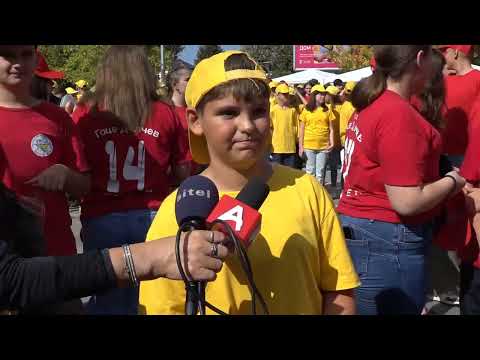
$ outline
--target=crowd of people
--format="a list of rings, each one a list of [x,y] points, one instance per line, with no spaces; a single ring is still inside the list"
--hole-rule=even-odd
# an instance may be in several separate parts
[[[271,81],[255,60],[242,51],[226,51],[201,61],[193,70],[183,65],[172,68],[168,80],[168,96],[159,95],[158,83],[143,46],[110,46],[97,68],[94,88],[84,80],[57,86],[64,73],[50,69],[35,45],[1,45],[0,50],[0,127],[5,135],[0,141],[1,208],[0,269],[0,311],[11,313],[142,314],[183,314],[186,292],[176,261],[174,245],[178,227],[175,217],[176,189],[184,179],[197,174],[212,180],[221,195],[235,197],[251,178],[261,178],[271,190],[260,209],[262,220],[260,232],[248,249],[255,281],[272,314],[423,314],[433,271],[441,274],[449,266],[460,267],[459,300],[462,314],[480,314],[480,263],[478,239],[480,232],[480,148],[480,71],[472,69],[472,45],[376,45],[371,63],[373,74],[357,83],[338,80],[324,85],[313,79],[304,85]],[[192,279],[210,281],[206,288],[206,300],[228,314],[248,314],[252,305],[249,283],[221,232],[196,230],[182,236],[182,255]],[[81,238],[86,254],[77,255],[69,211],[69,199],[81,203]],[[79,299],[90,295],[85,307]],[[330,184],[326,182],[327,167],[330,171]],[[336,207],[331,197],[341,197]]]

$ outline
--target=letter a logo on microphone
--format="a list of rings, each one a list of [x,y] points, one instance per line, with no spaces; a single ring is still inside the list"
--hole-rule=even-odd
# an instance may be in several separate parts
[[[238,231],[237,232],[241,230],[243,225],[243,209],[244,208],[239,205],[235,206],[235,207],[218,217],[218,219],[225,221],[231,221],[235,222],[235,231]]]

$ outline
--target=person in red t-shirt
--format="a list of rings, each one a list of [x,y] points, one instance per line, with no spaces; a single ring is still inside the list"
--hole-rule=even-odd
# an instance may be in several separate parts
[[[480,93],[480,71],[476,70],[472,68],[471,57],[473,45],[443,45],[439,47],[445,57],[448,69],[454,71],[456,75],[450,75],[445,77],[446,85],[446,101],[447,111],[445,115],[446,121],[446,127],[443,133],[444,153],[448,154],[450,159],[455,166],[460,167],[463,159],[468,142],[468,129],[471,124],[471,120],[469,116],[475,99]]]
[[[157,99],[154,76],[145,49],[140,46],[110,46],[97,70],[96,91],[78,105],[72,116],[85,146],[85,153],[92,172],[92,190],[82,201],[82,239],[86,250],[116,247],[121,245],[143,242],[152,221],[161,203],[170,191],[167,169],[170,168],[180,181],[188,176],[190,169],[187,154],[186,134],[173,107]],[[86,311],[93,314],[138,314],[138,289],[117,289],[92,297]]]
[[[192,70],[185,66],[181,65],[173,69],[169,76],[168,82],[169,88],[170,98],[175,108],[175,110],[187,135],[185,139],[187,142],[185,146],[188,150],[188,156],[191,162],[191,175],[194,175],[198,173],[200,169],[199,165],[193,162],[188,143],[188,125],[186,117],[186,112],[187,108],[185,98],[185,90],[191,74]]]
[[[65,193],[79,198],[89,190],[88,166],[83,155],[82,148],[70,118],[62,109],[55,105],[35,98],[31,94],[31,85],[34,73],[41,77],[47,77],[54,73],[37,65],[37,57],[34,45],[0,46],[0,131],[3,135],[0,139],[0,177],[5,186],[14,192],[24,202],[33,206],[42,219],[44,236],[46,243],[46,255],[71,255],[76,253],[75,239],[71,230],[71,220],[68,209],[68,204]]]
[[[412,95],[420,93],[431,70],[431,45],[384,45],[374,47],[376,63],[376,69],[373,75],[359,82],[352,93],[352,103],[359,112],[354,115],[348,126],[346,134],[344,174],[345,184],[338,208],[350,251],[362,284],[356,291],[357,310],[359,314],[420,314],[425,303],[426,294],[425,277],[425,257],[431,238],[431,222],[436,208],[451,195],[460,192],[466,181],[455,171],[449,172],[446,177],[439,179],[439,161],[441,150],[441,134],[411,106],[409,101]]]
[[[460,172],[471,185],[466,190],[466,206],[463,210],[463,215],[469,219],[463,222],[462,227],[458,229],[463,236],[457,244],[457,252],[461,260],[460,271],[460,309],[462,314],[480,314],[480,254],[479,249],[480,229],[480,163],[479,159],[480,149],[480,95],[476,100],[470,115],[475,125],[471,127],[469,141],[464,160]]]

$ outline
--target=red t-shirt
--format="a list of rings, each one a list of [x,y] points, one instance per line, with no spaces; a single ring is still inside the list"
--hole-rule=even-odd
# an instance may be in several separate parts
[[[185,139],[186,139],[187,157],[190,161],[191,167],[191,175],[195,174],[198,168],[198,164],[194,162],[189,148],[188,137],[188,122],[186,118],[186,113],[187,107],[183,107],[175,106],[175,110],[180,120],[182,126],[185,131],[186,136]]]
[[[480,121],[480,107],[480,101],[475,106],[476,109],[472,112],[473,117],[471,118],[475,121],[475,125],[470,128],[470,139],[462,166],[459,173],[469,182],[477,187],[480,183]],[[457,249],[459,257],[465,262],[472,263],[475,267],[480,268],[480,260],[478,243],[474,232],[468,220],[462,222],[462,236],[459,240]],[[465,220],[467,218],[466,210],[464,211]],[[460,229],[457,229],[457,236],[458,234]]]
[[[439,178],[439,158],[441,150],[441,138],[439,132],[434,128],[404,99],[394,92],[387,90],[369,106],[359,113],[355,113],[349,123],[346,132],[344,172],[345,181],[344,187],[337,211],[343,214],[354,217],[372,219],[394,223],[422,223],[430,219],[435,212],[434,210],[412,217],[402,217],[393,210],[385,189],[385,184],[396,186],[416,186],[432,182]]]
[[[73,116],[84,144],[87,160],[92,170],[92,190],[84,199],[82,207],[82,218],[87,218],[99,216],[113,212],[120,212],[135,209],[158,209],[162,201],[169,193],[169,181],[167,173],[169,166],[188,162],[185,136],[185,132],[173,108],[165,103],[158,101],[153,104],[151,117],[146,122],[142,130],[136,134],[128,133],[111,113],[99,111],[91,111],[85,106],[78,106]]]
[[[480,95],[480,71],[473,70],[463,76],[453,75],[447,76],[445,81],[446,89],[446,104],[447,110],[445,115],[446,125],[444,132],[444,148],[443,152],[452,155],[464,155],[468,142],[468,128],[470,125],[470,113],[476,97]]]
[[[36,204],[40,208],[48,255],[70,255],[76,253],[75,240],[70,228],[71,223],[66,196],[63,192],[50,192],[24,183],[58,162],[80,172],[88,171],[89,169],[84,157],[81,146],[71,119],[64,110],[53,104],[43,102],[38,105],[28,109],[16,109],[0,107],[0,133],[5,135],[0,138],[0,175],[5,186],[14,191],[20,198],[24,197]]]

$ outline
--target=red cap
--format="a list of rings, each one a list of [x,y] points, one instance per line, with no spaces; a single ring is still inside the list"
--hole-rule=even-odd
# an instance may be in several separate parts
[[[460,51],[466,55],[469,55],[473,48],[473,45],[441,45],[437,48],[444,50],[448,48],[449,48]]]
[[[376,61],[374,57],[373,56],[370,60],[370,65],[373,70],[375,70],[376,66]]]
[[[46,61],[43,55],[37,50],[37,57],[38,61],[37,66],[34,72],[35,74],[36,75],[43,78],[52,80],[56,79],[60,79],[64,78],[64,73],[60,71],[58,71],[50,70]]]

